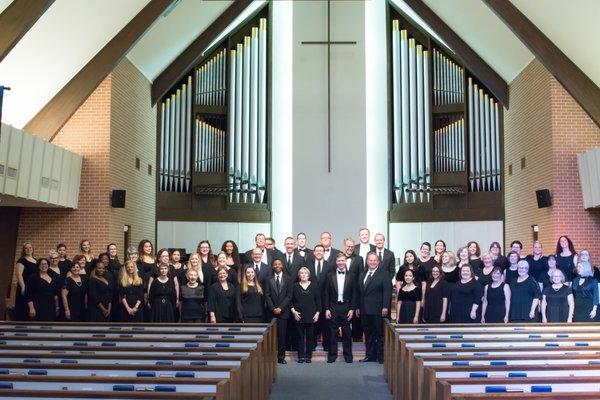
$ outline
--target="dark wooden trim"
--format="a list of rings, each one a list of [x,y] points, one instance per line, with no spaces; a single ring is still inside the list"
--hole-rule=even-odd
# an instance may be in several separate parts
[[[21,207],[0,207],[0,220],[2,220],[2,230],[0,230],[0,281],[2,282],[0,294],[0,320],[5,320],[6,302],[7,299],[14,299],[15,295],[12,289],[13,285],[12,280],[14,270],[17,245],[17,240],[19,228],[21,211]]]
[[[546,36],[522,13],[510,1],[500,0],[482,0],[540,61],[563,86],[567,91],[588,114],[596,124],[600,127],[600,88]]]
[[[152,0],[118,33],[79,71],[25,126],[24,130],[48,139],[53,138],[69,119],[104,79],[119,63],[140,38],[174,0]]]
[[[154,81],[152,85],[151,96],[152,106],[169,91],[173,85],[177,82],[202,59],[202,53],[211,42],[253,1],[251,0],[236,0],[185,49]]]
[[[405,3],[416,13],[443,39],[462,60],[464,64],[491,92],[508,110],[509,104],[509,94],[508,85],[496,71],[495,71],[436,14],[421,0],[404,0]],[[497,3],[503,0],[498,0]]]
[[[0,15],[0,62],[7,56],[12,49],[54,2],[54,0],[14,0]]]

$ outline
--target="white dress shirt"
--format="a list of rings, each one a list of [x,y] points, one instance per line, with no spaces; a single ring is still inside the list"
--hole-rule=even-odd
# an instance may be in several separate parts
[[[339,302],[343,302],[344,300],[343,294],[345,282],[345,280],[347,272],[340,274],[338,269],[336,269],[336,274],[338,289],[338,296],[337,301]]]

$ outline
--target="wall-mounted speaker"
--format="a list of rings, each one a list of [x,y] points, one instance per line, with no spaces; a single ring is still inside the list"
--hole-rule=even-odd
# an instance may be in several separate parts
[[[536,191],[536,196],[538,207],[539,208],[544,208],[549,207],[553,204],[552,203],[551,197],[549,189],[542,189]]]
[[[125,208],[126,191],[124,190],[112,190],[111,197],[111,207],[116,208]]]

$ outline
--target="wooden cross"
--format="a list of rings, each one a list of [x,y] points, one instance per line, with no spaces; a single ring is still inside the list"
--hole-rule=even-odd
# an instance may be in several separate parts
[[[331,0],[327,0],[327,41],[302,41],[301,44],[306,45],[327,45],[327,121],[328,125],[327,136],[327,146],[328,168],[328,172],[331,173],[331,116],[330,118],[331,110],[331,99],[330,95],[331,89],[331,45],[355,45],[356,41],[331,41]]]

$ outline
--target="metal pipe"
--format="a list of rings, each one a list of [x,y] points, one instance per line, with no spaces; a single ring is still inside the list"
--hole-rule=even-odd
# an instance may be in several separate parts
[[[485,146],[485,121],[484,98],[484,94],[483,89],[480,88],[478,93],[479,115],[480,131],[479,129],[480,137],[480,149],[479,156],[481,160],[480,165],[481,166],[480,173],[480,191],[485,191],[485,160],[484,156]]]
[[[485,128],[485,152],[484,154],[485,158],[486,172],[486,176],[487,190],[491,192],[491,136],[489,104],[489,98],[488,94],[485,94],[484,99]]]
[[[478,96],[479,91],[477,83],[473,87],[473,112],[474,116],[473,123],[474,148],[473,152],[474,170],[474,191],[480,191],[480,184],[479,180],[480,176],[480,165],[479,161],[480,147],[479,142],[480,134]]]
[[[267,132],[266,128],[267,116],[267,30],[267,22],[266,18],[261,18],[259,22],[259,111],[258,144],[258,174],[257,178],[258,202],[263,204],[266,191],[266,168]]]
[[[412,159],[411,160],[411,177],[410,181],[412,189],[417,189],[418,175],[418,163],[415,155],[418,155],[418,142],[417,137],[418,133],[417,124],[417,99],[416,64],[416,44],[415,39],[411,38],[409,40],[409,68],[410,84],[409,88],[410,94],[410,142]],[[412,202],[416,202],[417,195],[415,190],[412,193]]]
[[[243,108],[242,104],[243,92],[243,44],[239,44],[237,44],[236,57],[236,74],[235,85],[236,89],[235,107],[236,111],[235,118],[235,174],[234,178],[235,190],[235,202],[241,202],[242,159],[243,139],[242,141],[243,121]]]
[[[235,124],[237,111],[235,107],[236,103],[236,84],[235,80],[236,74],[236,50],[231,50],[229,60],[229,79],[230,87],[228,101],[229,99],[228,112],[228,130],[229,134],[228,147],[228,180],[230,192],[229,195],[229,202],[233,202],[234,196],[233,187],[234,189],[235,164],[235,144],[236,138],[235,133],[236,129]]]
[[[399,20],[394,20],[392,24],[392,69],[393,91],[393,133],[394,155],[394,189],[396,203],[401,203],[402,183],[402,150],[400,96],[401,89],[400,82],[400,41]]]
[[[474,192],[474,120],[473,99],[472,78],[468,78],[468,116],[469,128],[468,132],[469,142],[469,157],[468,161],[469,165],[469,178],[470,190]]]
[[[159,169],[160,173],[160,191],[164,191],[165,183],[165,134],[166,120],[165,103],[164,100],[161,104],[161,128],[160,151],[161,149],[160,156],[160,165]]]
[[[422,45],[416,45],[416,65],[417,85],[416,92],[417,114],[417,152],[416,156],[417,168],[417,185],[420,189],[424,189],[425,166],[424,129],[424,116],[423,112],[424,108],[423,75],[423,52]],[[423,194],[421,191],[418,196],[419,201],[423,201]]]
[[[424,131],[425,163],[425,186],[429,188],[431,181],[431,146],[430,142],[431,138],[430,115],[430,86],[429,64],[430,64],[428,51],[423,51],[423,64],[424,86]],[[431,197],[428,192],[425,199],[429,202]]]
[[[253,27],[251,31],[250,72],[250,135],[249,164],[250,168],[249,173],[249,189],[250,197],[249,202],[254,203],[256,200],[257,178],[257,172],[258,164],[257,159],[258,137],[257,138],[258,130],[258,37],[258,28]]]
[[[191,130],[192,108],[193,110],[192,101],[192,93],[193,89],[192,80],[191,74],[188,78],[188,89],[186,103],[186,109],[187,111],[185,117],[185,161],[184,170],[185,168],[185,190],[186,192],[190,191],[191,179],[191,137],[192,133]]]
[[[242,132],[243,138],[242,161],[242,202],[246,203],[248,200],[249,167],[250,135],[250,72],[251,50],[251,38],[247,35],[244,39],[244,49],[243,56],[244,60],[243,69],[243,78],[242,82],[243,88],[243,109],[243,127]]]
[[[406,200],[404,201],[409,202],[410,195],[403,190],[410,185],[410,118],[409,111],[410,107],[409,102],[409,71],[408,64],[409,60],[408,41],[408,33],[405,29],[401,31],[400,52],[401,60],[400,64],[401,72],[401,97],[402,113],[401,111],[402,121],[401,129],[402,133],[402,150],[403,154],[402,161],[403,161],[402,170],[403,174],[401,196]]]

